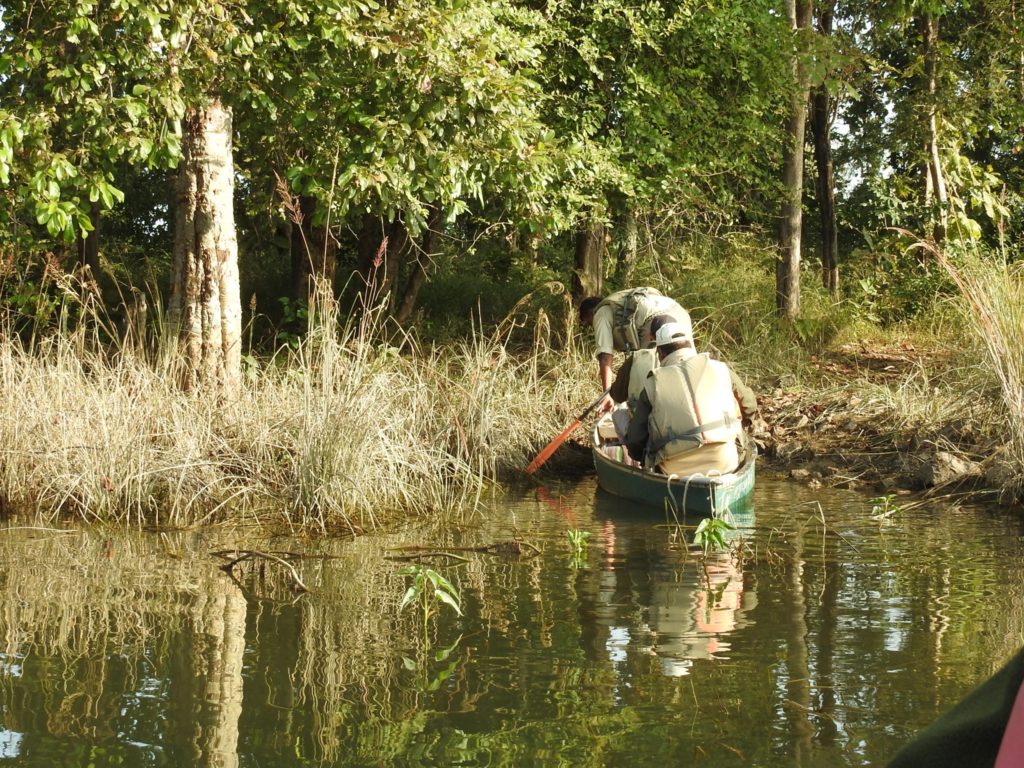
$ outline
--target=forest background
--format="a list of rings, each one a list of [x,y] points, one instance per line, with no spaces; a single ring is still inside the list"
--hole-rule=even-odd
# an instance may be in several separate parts
[[[760,389],[765,415],[758,438],[777,457],[810,461],[804,479],[851,481],[850,458],[806,439],[858,440],[866,455],[891,457],[869,477],[888,489],[901,473],[933,487],[969,479],[1009,497],[1024,487],[1024,320],[1019,268],[1024,182],[1024,34],[1017,0],[866,2],[727,0],[723,2],[490,2],[483,0],[269,2],[33,1],[0,5],[0,304],[3,310],[0,500],[5,509],[184,525],[250,515],[291,526],[358,532],[390,515],[422,513],[472,501],[493,481],[513,474],[594,395],[596,365],[572,310],[576,298],[638,284],[655,285],[691,309],[700,345],[729,360]]]

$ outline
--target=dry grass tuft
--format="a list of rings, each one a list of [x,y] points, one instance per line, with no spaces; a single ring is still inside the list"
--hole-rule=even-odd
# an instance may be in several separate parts
[[[542,338],[527,354],[510,355],[504,334],[480,334],[453,350],[422,349],[403,336],[383,338],[378,317],[365,318],[358,328],[341,327],[332,307],[319,307],[305,343],[254,370],[238,400],[226,405],[176,389],[170,366],[124,349],[112,354],[67,333],[25,346],[9,335],[0,346],[0,384],[10,394],[0,415],[0,497],[12,510],[32,512],[48,522],[69,514],[84,520],[179,527],[233,521],[323,532],[358,532],[400,517],[474,505],[485,486],[504,473],[518,472],[594,393],[595,377],[583,352],[554,349]]]
[[[1020,264],[1011,264],[1001,260],[985,261],[975,256],[964,257],[957,265],[947,255],[937,251],[938,259],[959,288],[965,316],[973,333],[980,364],[973,368],[975,381],[982,392],[995,390],[999,395],[988,400],[1002,404],[1002,409],[993,416],[999,421],[1003,438],[1004,463],[1010,475],[1004,479],[1005,488],[1019,496],[1024,490],[1024,273]]]

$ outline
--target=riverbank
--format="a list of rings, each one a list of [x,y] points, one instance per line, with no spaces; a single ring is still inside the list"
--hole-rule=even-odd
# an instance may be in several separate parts
[[[266,360],[247,356],[243,392],[231,403],[178,389],[172,356],[157,351],[101,347],[89,325],[25,345],[9,332],[0,340],[0,384],[9,395],[0,414],[0,512],[40,517],[176,529],[224,523],[328,535],[354,535],[403,520],[476,506],[485,490],[521,476],[528,462],[596,397],[596,367],[589,334],[558,326],[525,298],[502,324],[437,347],[377,327],[350,328],[329,314],[314,318],[303,342]],[[1014,499],[1024,485],[1024,438],[1022,392],[1020,281],[1013,271],[987,269],[966,305],[931,314],[928,327],[882,329],[838,315],[840,305],[820,304],[817,319],[793,328],[775,320],[764,274],[741,264],[706,285],[730,285],[737,296],[704,297],[680,287],[694,316],[699,348],[729,362],[757,391],[761,410],[753,430],[766,466],[811,486],[855,487],[882,495],[917,492]],[[576,450],[562,448],[543,472],[590,472],[585,428],[574,434]],[[1001,297],[979,308],[973,299],[1002,280]],[[562,317],[574,316],[567,301]]]
[[[514,355],[494,336],[439,351],[360,344],[351,339],[322,337],[252,374],[239,401],[224,405],[176,390],[170,370],[130,355],[109,359],[87,353],[61,338],[30,352],[8,342],[0,355],[0,381],[11,397],[0,422],[0,501],[5,512],[36,515],[51,522],[66,515],[88,521],[177,528],[228,522],[333,535],[355,535],[405,517],[474,505],[486,486],[519,476],[530,459],[592,399],[594,364],[583,347],[558,351],[543,343],[529,355]],[[840,344],[808,357],[797,374],[748,375],[761,405],[753,430],[766,467],[810,486],[851,487],[882,495],[919,492],[1010,498],[1016,477],[1012,463],[1001,455],[996,402],[964,386],[964,372],[941,346],[889,339],[885,342]],[[578,474],[592,471],[582,427],[542,472]]]
[[[32,516],[49,523],[64,519],[174,529],[225,523],[260,526],[268,530],[351,536],[411,517],[432,516],[449,509],[473,508],[486,488],[526,465],[536,448],[562,429],[589,394],[580,354],[563,352],[540,340],[531,355],[510,354],[504,328],[441,348],[421,347],[408,337],[381,337],[366,329],[356,334],[329,317],[296,346],[266,360],[248,360],[243,390],[229,403],[202,392],[184,392],[178,387],[173,355],[129,349],[96,348],[88,328],[25,345],[9,334],[0,344],[0,386],[9,394],[0,413],[0,514]]]
[[[759,399],[762,411],[754,430],[767,465],[811,486],[853,487],[885,495],[918,492],[929,494],[959,493],[990,498],[1004,494],[1011,470],[1000,456],[999,438],[980,414],[983,402],[969,403],[964,391],[949,379],[959,378],[947,351],[936,348],[921,348],[910,342],[887,345],[845,344],[814,357],[807,382],[797,385],[777,380],[766,382]]]

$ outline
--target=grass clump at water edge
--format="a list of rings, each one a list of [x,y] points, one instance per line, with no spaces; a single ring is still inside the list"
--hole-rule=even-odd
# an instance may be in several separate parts
[[[588,360],[577,350],[555,350],[542,338],[524,354],[510,354],[502,327],[490,336],[477,331],[468,342],[442,349],[424,349],[404,337],[380,343],[374,329],[341,326],[329,307],[314,314],[309,335],[301,344],[254,370],[237,399],[227,404],[177,388],[168,355],[153,360],[125,349],[114,355],[82,343],[83,330],[24,345],[9,333],[0,345],[0,383],[9,394],[0,417],[0,501],[8,511],[34,513],[48,522],[68,514],[89,521],[185,526],[231,521],[324,532],[359,532],[398,516],[419,515],[474,504],[489,482],[523,467],[536,451],[591,394]]]

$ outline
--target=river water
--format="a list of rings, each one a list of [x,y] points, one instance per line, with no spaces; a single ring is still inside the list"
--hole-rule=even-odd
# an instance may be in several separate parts
[[[160,534],[92,529],[59,533],[13,523],[0,532],[0,634],[0,765],[35,766],[880,766],[918,729],[996,669],[1024,641],[1023,522],[1000,510],[959,507],[948,500],[913,504],[873,520],[885,503],[852,492],[811,489],[761,474],[752,511],[736,516],[727,551],[703,555],[691,546],[693,531],[595,491],[593,479],[517,489],[487,501],[479,512],[353,540],[268,539],[258,526]],[[463,615],[435,600],[398,610],[413,577],[406,573],[413,555],[453,583]],[[273,551],[285,562],[256,557],[222,571],[226,549]],[[570,540],[569,531],[581,531],[582,547]],[[296,578],[310,591],[293,590]]]

